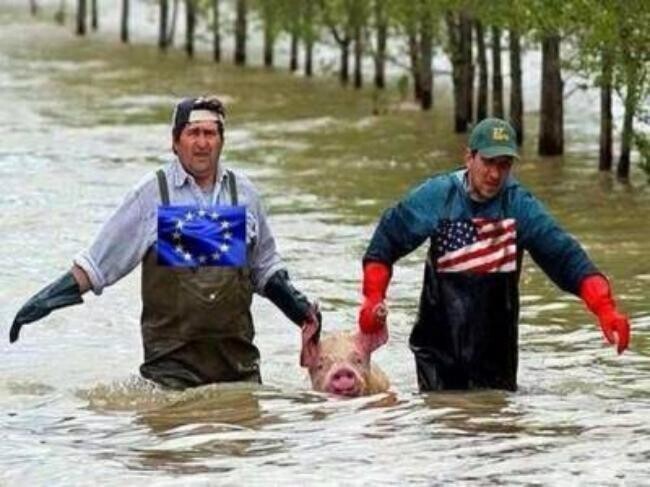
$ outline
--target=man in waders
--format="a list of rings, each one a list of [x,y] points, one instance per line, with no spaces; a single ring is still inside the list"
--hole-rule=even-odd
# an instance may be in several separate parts
[[[617,311],[607,279],[597,269],[577,242],[557,225],[538,200],[510,176],[511,165],[518,156],[514,129],[504,120],[492,118],[481,121],[472,131],[465,157],[466,168],[432,177],[383,214],[363,258],[363,301],[359,314],[359,326],[362,332],[383,342],[387,341],[385,297],[394,263],[430,239],[417,320],[410,336],[410,347],[415,356],[419,389],[423,391],[434,390],[488,388],[515,390],[517,386],[519,291],[518,284],[524,249],[561,290],[578,295],[597,317],[604,336],[621,353],[628,347],[630,332],[629,319]]]
[[[71,270],[31,298],[18,312],[10,332],[10,342],[17,340],[21,326],[47,316],[52,310],[82,302],[81,295],[90,289],[97,295],[142,263],[142,303],[141,327],[145,361],[140,368],[142,376],[166,387],[179,389],[217,382],[238,381],[260,382],[259,351],[253,342],[254,330],[250,309],[253,292],[266,296],[292,321],[306,329],[319,331],[319,314],[303,295],[293,287],[278,252],[257,190],[245,176],[220,164],[219,160],[224,140],[224,107],[217,98],[186,98],[176,105],[172,119],[172,147],[177,159],[144,178],[126,197],[121,205],[104,225],[90,248],[78,255]],[[319,335],[315,333],[310,338],[317,341]]]

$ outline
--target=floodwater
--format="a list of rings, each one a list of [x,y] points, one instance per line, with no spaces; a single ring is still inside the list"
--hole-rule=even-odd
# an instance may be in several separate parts
[[[567,103],[567,156],[540,160],[530,136],[517,176],[544,199],[563,225],[578,237],[600,267],[611,277],[620,304],[632,318],[633,338],[630,350],[621,357],[603,343],[597,325],[576,298],[560,293],[528,259],[522,280],[519,392],[419,394],[407,341],[419,294],[423,248],[397,264],[389,293],[391,341],[373,356],[392,380],[391,392],[367,398],[339,399],[312,392],[305,374],[298,366],[298,330],[264,299],[255,298],[254,309],[264,386],[211,386],[181,393],[157,391],[136,376],[141,356],[139,329],[139,269],[98,297],[89,294],[84,305],[62,310],[24,329],[19,342],[0,346],[0,484],[51,485],[384,485],[388,484],[645,485],[650,477],[650,267],[648,233],[650,190],[642,175],[634,171],[631,186],[597,175],[597,115],[592,98],[586,96]],[[100,225],[132,185],[168,158],[170,105],[181,94],[215,92],[225,99],[230,109],[225,162],[246,171],[264,195],[278,244],[297,286],[322,304],[326,330],[353,328],[359,297],[360,258],[380,211],[428,175],[458,165],[464,138],[451,134],[449,90],[438,81],[434,113],[407,110],[389,93],[382,116],[372,116],[372,91],[343,90],[330,80],[306,80],[283,73],[186,61],[180,53],[159,54],[153,46],[121,46],[105,39],[83,41],[48,23],[37,24],[12,12],[0,12],[0,218],[0,320],[5,337],[16,312],[26,299],[69,267],[72,257],[91,242]],[[527,119],[531,134],[537,122],[533,111]]]

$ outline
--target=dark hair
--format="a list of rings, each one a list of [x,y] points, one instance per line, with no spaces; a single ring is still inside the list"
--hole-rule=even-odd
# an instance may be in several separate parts
[[[211,95],[209,96],[194,98],[185,98],[176,104],[172,117],[172,133],[174,141],[178,141],[181,133],[188,122],[192,111],[198,109],[208,110],[216,114],[218,118],[217,124],[220,137],[223,141],[224,133],[224,123],[226,115],[224,105],[216,96]]]

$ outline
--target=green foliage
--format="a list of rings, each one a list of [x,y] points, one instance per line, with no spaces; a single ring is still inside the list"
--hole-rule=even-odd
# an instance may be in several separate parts
[[[650,136],[646,133],[638,131],[634,133],[634,142],[640,156],[639,167],[645,172],[650,182]]]

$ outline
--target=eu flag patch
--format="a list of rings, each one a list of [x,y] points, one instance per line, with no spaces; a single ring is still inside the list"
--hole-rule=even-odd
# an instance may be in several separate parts
[[[159,265],[174,267],[188,267],[211,266],[238,267],[246,265],[246,206],[214,206],[205,208],[192,205],[183,206],[158,206],[158,229],[157,256]]]

